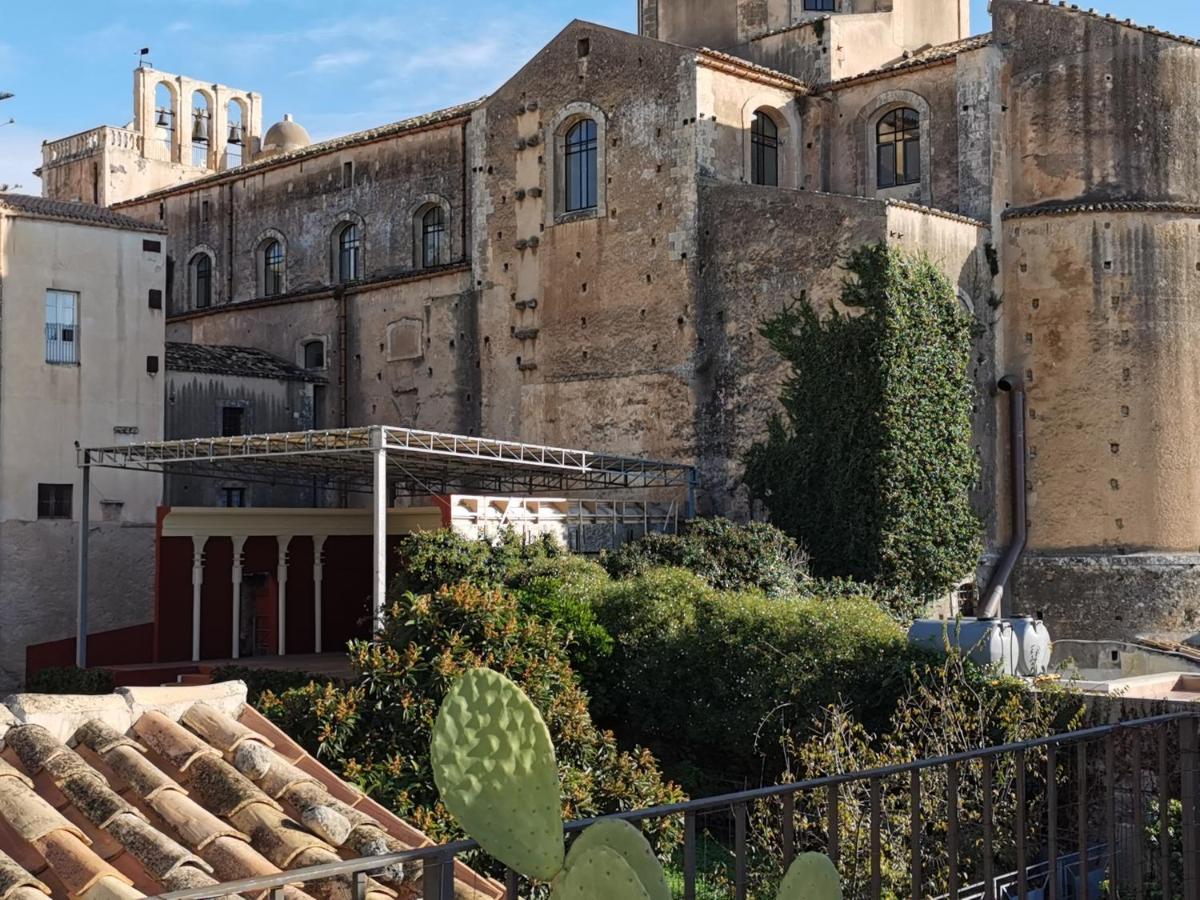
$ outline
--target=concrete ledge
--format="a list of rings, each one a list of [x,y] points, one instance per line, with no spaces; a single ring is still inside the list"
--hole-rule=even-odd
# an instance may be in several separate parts
[[[208,685],[188,685],[153,687],[122,687],[117,689],[116,696],[126,704],[132,721],[121,729],[123,733],[146,712],[154,711],[160,713],[174,721],[178,721],[196,703],[203,702],[234,718],[238,717],[246,703],[248,692],[246,684],[240,680]]]
[[[18,693],[5,698],[5,705],[15,717],[15,723],[42,725],[61,742],[70,744],[75,733],[84,723],[93,719],[99,719],[124,734],[133,724],[129,708],[122,698],[114,694],[96,695],[61,695]]]

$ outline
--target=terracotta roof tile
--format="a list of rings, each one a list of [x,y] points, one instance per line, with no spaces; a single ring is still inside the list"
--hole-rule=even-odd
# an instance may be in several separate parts
[[[165,347],[166,368],[171,371],[217,374],[257,378],[265,378],[322,383],[327,380],[324,376],[301,368],[280,357],[257,348],[227,345],[208,345],[179,342],[166,342]]]
[[[152,225],[132,217],[117,213],[106,207],[86,203],[55,200],[38,196],[9,193],[0,193],[0,211],[7,211],[15,215],[62,221],[78,224],[160,233],[166,233],[166,228],[159,225]]]
[[[336,777],[244,703],[244,685],[222,685],[197,689],[133,689],[111,698],[49,698],[24,694],[0,756],[0,900],[38,900],[44,896],[119,900],[190,888],[218,889],[222,883],[427,845],[429,838]],[[420,866],[374,872],[365,892],[368,900],[419,896]],[[284,888],[287,900],[348,900],[352,894],[351,878],[343,875]],[[503,888],[457,863],[456,880],[474,896],[500,898]]]
[[[40,894],[50,894],[50,889],[43,883],[35,878],[8,855],[0,850],[0,900],[12,900],[18,891],[22,889]]]

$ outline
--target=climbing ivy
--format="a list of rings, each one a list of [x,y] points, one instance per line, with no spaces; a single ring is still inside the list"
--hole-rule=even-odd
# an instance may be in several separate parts
[[[844,576],[902,591],[922,602],[942,593],[971,571],[978,557],[979,524],[969,502],[969,490],[977,479],[978,463],[971,443],[973,388],[969,373],[973,321],[959,306],[952,283],[926,258],[879,245],[861,247],[849,256],[840,300],[849,313],[831,310],[822,316],[806,297],[764,323],[761,332],[792,369],[781,394],[783,414],[770,423],[767,438],[748,451],[745,479],[752,496],[762,501],[776,525],[796,538],[811,556],[811,568],[818,576]]]

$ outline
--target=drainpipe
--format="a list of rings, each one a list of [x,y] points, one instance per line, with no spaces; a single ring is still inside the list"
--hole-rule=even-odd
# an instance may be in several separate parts
[[[342,428],[348,428],[348,401],[349,395],[348,374],[347,299],[345,285],[339,284],[334,290],[334,297],[337,305],[338,351],[338,365],[340,424]],[[348,494],[344,483],[339,492],[338,503],[341,508],[348,507]]]
[[[993,572],[978,618],[991,619],[999,617],[1005,586],[1027,543],[1026,466],[1025,411],[1026,399],[1021,380],[1015,376],[1004,376],[997,384],[998,389],[1010,394],[1010,427],[1011,465],[1010,469],[1012,516],[1012,536],[1010,544]]]

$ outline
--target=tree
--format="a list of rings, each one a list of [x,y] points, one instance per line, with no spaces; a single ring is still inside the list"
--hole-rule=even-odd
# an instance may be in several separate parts
[[[849,312],[830,311],[823,317],[806,298],[766,322],[760,331],[791,368],[781,396],[783,415],[770,422],[767,438],[747,453],[745,479],[753,498],[763,501],[774,523],[797,539],[810,555],[810,568],[821,577],[845,577],[906,591],[923,600],[940,595],[972,570],[979,553],[979,524],[968,495],[979,474],[972,441],[973,388],[969,373],[973,323],[957,302],[954,287],[930,260],[881,245],[862,247],[850,255],[840,301]]]

